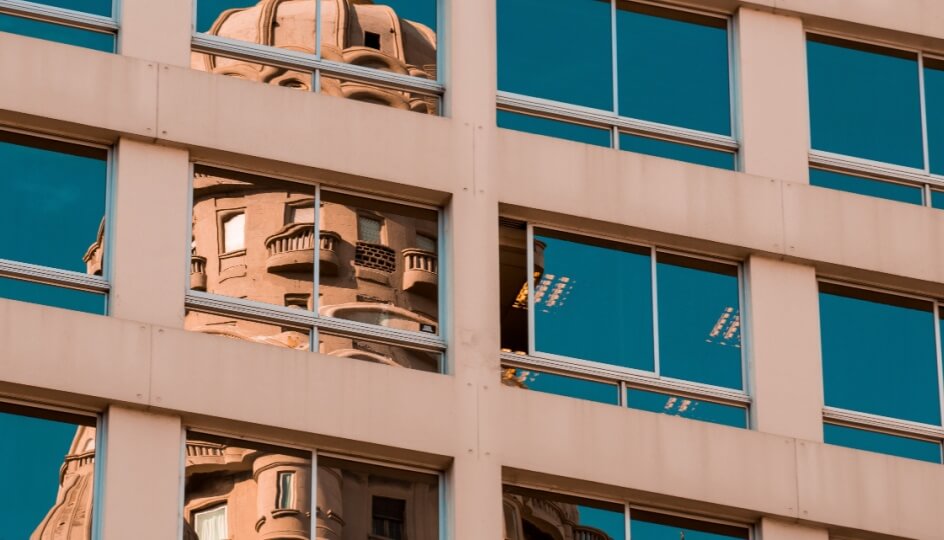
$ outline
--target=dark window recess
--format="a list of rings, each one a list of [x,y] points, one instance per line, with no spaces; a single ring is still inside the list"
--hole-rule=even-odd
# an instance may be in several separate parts
[[[380,50],[380,35],[376,33],[370,32],[365,31],[364,36],[364,46],[375,49]]]
[[[355,261],[355,265],[371,268],[392,273],[396,271],[396,254],[394,250],[386,246],[359,241],[356,245]]]
[[[403,540],[404,536],[405,510],[406,500],[375,496],[372,499],[372,534],[381,537],[392,540]]]
[[[356,295],[356,301],[359,303],[371,303],[388,304],[392,304],[392,302],[388,300],[381,299],[381,298],[369,295],[360,295]]]

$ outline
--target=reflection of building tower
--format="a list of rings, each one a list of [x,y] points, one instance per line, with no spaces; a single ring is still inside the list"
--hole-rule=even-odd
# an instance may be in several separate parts
[[[69,451],[60,470],[60,484],[55,504],[31,536],[31,540],[85,540],[91,537],[93,490],[95,459],[95,445],[96,431],[94,427],[80,426],[77,430]]]
[[[580,511],[577,505],[546,500],[522,495],[506,493],[503,498],[503,505],[505,524],[505,540],[613,540],[610,536],[601,530],[580,524]]]
[[[401,19],[390,6],[372,4],[368,1],[321,0],[321,54],[324,59],[428,79],[436,79],[436,35],[431,29],[419,23]],[[227,10],[222,13],[207,33],[224,37],[311,54],[316,54],[315,27],[316,0],[262,0],[253,7]],[[311,89],[311,76],[298,71],[194,52],[191,65],[196,69],[288,87]],[[327,94],[432,114],[437,114],[437,99],[367,84],[324,76],[321,80],[321,91]]]

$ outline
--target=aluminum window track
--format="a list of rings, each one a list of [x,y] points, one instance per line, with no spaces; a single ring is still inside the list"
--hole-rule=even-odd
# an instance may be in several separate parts
[[[44,21],[69,25],[92,30],[115,33],[119,30],[118,22],[113,18],[35,3],[17,0],[0,0],[0,12],[24,16]]]
[[[0,275],[8,276],[46,284],[63,286],[93,292],[107,293],[110,289],[109,283],[103,277],[76,272],[52,268],[43,266],[0,259]]]
[[[831,407],[823,407],[823,419],[864,428],[870,428],[893,432],[899,434],[917,436],[935,439],[939,442],[944,438],[944,427],[896,419]]]
[[[937,177],[927,172],[921,170],[846,156],[812,149],[809,153],[809,163],[816,168],[824,168],[846,173],[859,174],[890,180],[899,180],[903,182],[919,186],[928,185],[935,187],[944,188],[944,177]]]

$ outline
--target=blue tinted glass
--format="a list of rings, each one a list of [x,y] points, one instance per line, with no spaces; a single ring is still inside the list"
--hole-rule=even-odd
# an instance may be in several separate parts
[[[839,173],[811,168],[810,173],[810,181],[811,185],[876,197],[919,205],[923,205],[922,188],[910,186]]]
[[[936,352],[933,314],[929,303],[821,284],[820,289],[820,307],[825,399],[825,405],[930,424],[939,425],[941,420],[938,393]]]
[[[207,32],[214,23],[224,11],[231,9],[252,7],[259,3],[259,0],[195,0],[197,5],[197,19],[196,28],[198,32]],[[312,36],[312,41],[314,40],[314,36]]]
[[[857,449],[892,455],[937,463],[941,463],[941,447],[938,443],[883,433],[830,424],[824,424],[824,441],[827,443]]]
[[[577,505],[578,525],[575,532],[575,539],[584,538],[590,539],[599,538],[599,536],[587,535],[580,536],[581,531],[605,533],[605,537],[614,540],[625,540],[625,517],[623,512],[618,512],[582,505]]]
[[[28,0],[33,2],[97,15],[108,17],[112,17],[112,0]]]
[[[0,178],[0,228],[4,233],[0,238],[0,258],[82,272],[86,272],[87,266],[84,258],[89,247],[97,241],[99,228],[104,216],[107,163],[105,151],[0,132],[0,160],[4,165],[4,173]]]
[[[812,145],[815,149],[918,168],[924,167],[919,86],[919,73],[916,55],[817,37],[808,41],[807,46]]]
[[[106,297],[100,294],[15,279],[0,277],[0,298],[4,298],[96,314],[105,314],[106,304]]]
[[[620,149],[645,154],[730,170],[735,170],[735,157],[733,153],[714,150],[629,134],[620,133]]]
[[[73,27],[30,19],[0,14],[0,32],[6,32],[93,49],[105,52],[115,52],[115,38],[113,34],[97,32]]]
[[[608,110],[613,110],[611,23],[610,2],[596,0],[498,0],[498,86],[499,90]]]
[[[56,503],[60,479],[60,469],[77,433],[77,426],[73,424],[4,413],[0,413],[0,431],[3,435],[3,443],[0,447],[0,461],[9,465],[4,472],[4,483],[11,488],[0,491],[0,505],[3,509],[3,529],[0,538],[13,540],[30,538]]]
[[[537,351],[651,371],[653,367],[653,333],[651,295],[651,260],[647,250],[628,246],[603,246],[586,244],[576,240],[541,235],[536,237],[535,260],[543,259],[543,273],[535,285],[535,342]]]
[[[731,117],[729,92],[728,39],[725,20],[618,2],[617,21],[617,54],[620,115],[726,135],[731,134]]]
[[[689,518],[657,514],[642,510],[630,509],[631,531],[630,535],[633,540],[710,540],[749,539],[749,531],[745,528],[728,525],[705,522]]]
[[[932,173],[944,175],[944,61],[938,60],[926,59],[925,64],[924,77],[926,104],[926,112],[930,168]]]
[[[736,427],[747,428],[746,410],[743,408],[719,404],[713,402],[693,399],[688,397],[658,393],[630,388],[628,392],[627,404],[630,408],[665,414]]]
[[[435,31],[437,27],[437,0],[373,0],[373,4],[390,6],[400,18],[420,23]]]
[[[741,329],[737,267],[729,265],[659,253],[657,269],[660,363],[661,374],[668,377],[738,389],[742,388]]]
[[[522,114],[498,110],[497,115],[497,122],[499,127],[530,133],[549,136],[584,143],[607,147],[611,146],[611,131],[581,125]]]
[[[931,194],[931,205],[935,208],[940,209],[944,209],[944,192],[932,191]]]
[[[604,403],[617,404],[619,391],[616,385],[559,375],[550,373],[518,368],[505,368],[505,379],[513,385],[527,389],[559,395]]]

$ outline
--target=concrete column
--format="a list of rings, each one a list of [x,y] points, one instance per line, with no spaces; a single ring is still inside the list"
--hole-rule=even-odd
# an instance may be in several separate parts
[[[749,364],[754,402],[752,409],[753,425],[759,431],[814,441],[822,441],[822,421],[823,393],[818,293],[815,268],[757,256],[751,256],[748,265]]]
[[[760,540],[829,540],[829,533],[827,529],[810,527],[790,522],[777,520],[769,518],[762,518],[759,526],[760,532]]]
[[[119,33],[119,52],[124,55],[155,61],[159,63],[185,67],[190,65],[190,47],[194,8],[193,0],[120,0],[119,19],[121,27]]]
[[[187,229],[190,212],[188,198],[189,154],[183,150],[164,147],[122,138],[117,147],[117,168],[115,176],[110,248],[110,262],[112,290],[109,299],[111,316],[172,327],[183,327],[184,309],[184,294],[188,277]]]
[[[809,114],[804,27],[800,18],[774,14],[743,7],[737,12],[737,63],[739,71],[740,121],[742,147],[741,154],[742,165],[745,172],[793,182],[808,182],[808,152],[810,145]]]
[[[101,530],[103,540],[163,540],[179,538],[180,517],[180,502],[182,440],[181,423],[179,417],[159,415],[113,406],[108,409],[102,497],[98,499],[103,506]]]

